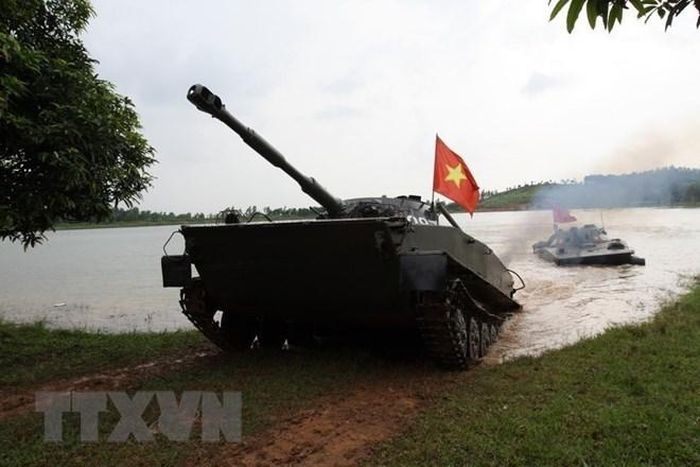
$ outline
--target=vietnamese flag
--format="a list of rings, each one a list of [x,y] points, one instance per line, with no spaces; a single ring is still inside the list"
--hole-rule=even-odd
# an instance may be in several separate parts
[[[556,204],[552,206],[553,218],[554,224],[563,223],[574,222],[578,219],[575,216],[571,215],[568,210]]]
[[[479,188],[473,176],[462,158],[445,145],[443,141],[436,134],[436,143],[435,158],[433,191],[437,192],[452,200],[465,209],[472,215],[476,209],[479,199]]]

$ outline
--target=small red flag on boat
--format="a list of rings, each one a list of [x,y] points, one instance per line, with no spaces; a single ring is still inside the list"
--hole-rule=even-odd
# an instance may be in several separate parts
[[[457,154],[444,144],[444,143],[436,134],[435,164],[434,167],[434,183],[433,190],[443,195],[452,200],[465,209],[472,215],[476,209],[479,199],[479,188],[474,178],[463,159]]]
[[[553,214],[553,219],[555,224],[562,223],[574,222],[578,219],[575,216],[571,215],[568,210],[558,205],[554,205],[552,208]]]

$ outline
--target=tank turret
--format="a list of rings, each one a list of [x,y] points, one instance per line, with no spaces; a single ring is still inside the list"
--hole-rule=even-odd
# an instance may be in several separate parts
[[[191,86],[187,94],[187,99],[200,110],[221,121],[238,134],[243,140],[248,145],[273,165],[281,169],[296,181],[304,192],[325,208],[330,218],[338,218],[343,216],[344,208],[343,202],[335,197],[313,178],[305,175],[300,172],[285,159],[283,155],[263,138],[250,128],[245,126],[230,113],[226,109],[220,98],[203,85],[196,84]]]

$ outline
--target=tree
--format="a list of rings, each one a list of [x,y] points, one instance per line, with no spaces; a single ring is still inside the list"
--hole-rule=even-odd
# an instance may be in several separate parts
[[[636,12],[638,18],[644,18],[646,22],[655,16],[665,20],[665,28],[668,29],[676,18],[690,6],[693,5],[698,15],[696,26],[700,28],[700,0],[557,0],[550,16],[550,21],[555,18],[569,4],[566,21],[567,29],[571,34],[581,13],[585,7],[588,20],[591,28],[595,29],[598,18],[602,21],[603,27],[611,32],[616,23],[621,23],[624,12],[632,7]],[[550,5],[553,0],[549,0]]]
[[[154,151],[141,134],[138,117],[130,100],[116,93],[112,85],[96,75],[93,65],[97,62],[89,57],[79,36],[94,12],[88,0],[0,0],[0,146],[0,239],[21,240],[25,246],[33,246],[44,238],[44,233],[61,220],[104,220],[119,202],[131,207],[152,180],[146,169],[155,162]]]

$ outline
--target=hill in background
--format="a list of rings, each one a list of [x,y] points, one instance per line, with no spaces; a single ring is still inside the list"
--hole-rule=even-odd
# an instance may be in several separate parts
[[[527,184],[500,192],[481,190],[482,199],[478,207],[479,211],[549,209],[555,204],[570,208],[592,208],[683,205],[700,206],[700,169],[669,167],[650,171],[619,175],[589,175],[581,182],[570,180],[557,183],[551,181]],[[59,224],[57,228],[89,228],[97,226],[126,226],[220,222],[224,213],[191,213],[177,214],[170,212],[154,212],[133,207],[128,209],[115,208],[110,218],[103,222],[80,223],[66,222]],[[275,220],[316,218],[319,208],[277,208],[249,206],[237,209],[243,222],[254,218]],[[463,212],[462,208],[451,202],[447,208],[453,212]]]
[[[689,205],[700,205],[700,169],[667,167],[648,171],[617,175],[587,175],[582,182],[568,181],[557,183],[550,182],[534,183],[509,189],[502,192],[483,191],[479,207],[480,211],[500,210],[549,209],[555,204],[570,208],[600,208]],[[447,207],[455,212],[462,211],[460,207],[452,203]]]

